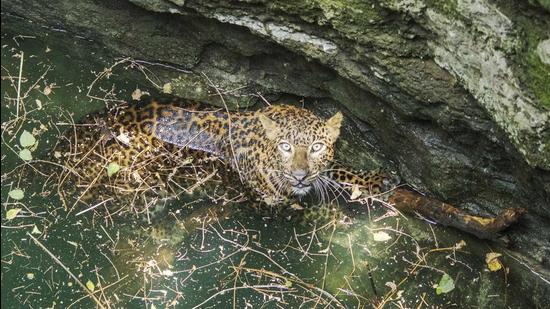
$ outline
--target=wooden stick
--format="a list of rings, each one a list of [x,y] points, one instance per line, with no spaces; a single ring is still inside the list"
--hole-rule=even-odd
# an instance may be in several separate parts
[[[88,295],[90,297],[95,301],[99,308],[105,309],[106,308],[96,296],[92,294],[90,290],[73,274],[67,266],[66,266],[51,252],[37,239],[27,232],[27,234],[35,243],[37,245],[42,249],[60,266],[77,282]]]
[[[24,53],[25,52],[21,51],[20,56],[20,61],[19,74],[17,91],[17,95],[16,112],[16,117],[20,117],[19,116],[20,100],[21,102],[20,95],[21,85],[22,73],[24,58]]]

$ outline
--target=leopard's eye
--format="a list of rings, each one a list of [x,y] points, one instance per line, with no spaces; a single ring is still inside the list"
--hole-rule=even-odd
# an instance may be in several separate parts
[[[326,145],[320,142],[318,142],[311,145],[311,152],[315,153],[318,152],[319,152],[325,149]]]
[[[287,142],[280,142],[278,146],[281,151],[286,152],[290,152],[292,148],[292,146]]]

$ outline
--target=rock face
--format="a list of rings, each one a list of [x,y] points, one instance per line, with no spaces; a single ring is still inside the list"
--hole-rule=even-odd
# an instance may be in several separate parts
[[[208,83],[227,91],[226,99],[229,105],[249,105],[261,101],[259,94],[270,100],[281,98],[301,99],[325,112],[336,107],[347,110],[348,129],[354,132],[343,143],[341,158],[361,168],[379,164],[381,159],[372,159],[372,153],[380,153],[394,164],[406,181],[446,201],[483,213],[494,213],[505,207],[527,207],[530,215],[509,234],[516,249],[550,267],[550,110],[550,17],[547,6],[516,1],[461,0],[438,1],[426,0],[395,0],[375,1],[353,0],[266,1],[186,1],[182,0],[78,1],[53,0],[43,4],[28,0],[2,1],[2,11],[47,25],[65,29],[110,47],[115,54],[166,63],[201,74],[166,74],[166,81],[171,81],[175,94],[218,103]]]

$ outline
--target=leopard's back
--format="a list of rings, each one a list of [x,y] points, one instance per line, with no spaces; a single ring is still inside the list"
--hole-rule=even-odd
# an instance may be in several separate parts
[[[198,121],[207,121],[212,117],[203,117],[209,113],[195,103],[178,100],[146,100],[118,106],[106,112],[89,116],[66,134],[63,141],[56,148],[60,164],[66,167],[60,178],[60,186],[67,195],[74,195],[78,201],[90,205],[99,201],[118,199],[132,205],[142,203],[151,204],[153,200],[177,195],[189,190],[198,180],[208,177],[215,180],[220,178],[216,175],[212,175],[213,171],[223,166],[221,150],[213,141],[214,131],[202,131],[196,128]],[[189,116],[192,112],[200,114],[197,118]],[[189,134],[183,134],[186,129]]]

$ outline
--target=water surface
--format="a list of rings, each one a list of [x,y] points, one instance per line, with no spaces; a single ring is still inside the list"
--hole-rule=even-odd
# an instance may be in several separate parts
[[[241,203],[212,202],[211,195],[198,194],[184,198],[171,206],[167,215],[153,223],[134,217],[109,217],[100,211],[83,212],[63,206],[54,188],[57,179],[48,178],[48,161],[53,161],[53,147],[72,122],[120,100],[128,100],[136,88],[154,92],[154,74],[147,76],[127,59],[111,54],[93,42],[58,30],[41,28],[11,17],[3,16],[2,25],[2,253],[2,308],[86,308],[100,303],[103,307],[148,308],[249,308],[333,307],[338,308],[376,307],[423,308],[475,307],[488,308],[540,308],[545,300],[534,297],[520,285],[517,273],[528,271],[494,243],[481,241],[461,232],[394,214],[387,208],[341,202],[326,206],[323,217],[316,212],[317,220],[304,218],[304,211],[297,209],[281,215],[258,214]],[[33,160],[26,162],[19,158],[20,145],[19,138],[24,130],[32,133],[38,142],[32,153]],[[485,260],[489,252],[501,253],[502,270],[490,271]],[[445,273],[452,279],[455,288],[439,295],[436,289]],[[7,195],[13,189],[23,189],[24,197],[18,201]],[[8,219],[8,210],[21,209],[14,219]],[[546,284],[536,276],[532,277],[535,284]],[[18,91],[20,110],[16,112]]]

